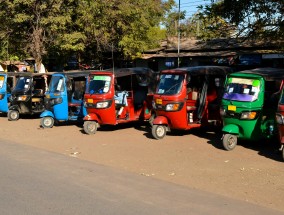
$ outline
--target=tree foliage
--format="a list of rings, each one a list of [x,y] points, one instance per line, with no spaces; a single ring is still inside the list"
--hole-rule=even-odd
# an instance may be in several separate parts
[[[224,1],[219,1],[211,6],[207,11],[213,15],[217,16],[221,16],[226,19],[237,26],[237,32],[236,36],[251,38],[260,38],[274,40],[284,40],[284,0],[249,0],[251,1],[243,0],[222,0]]]
[[[0,0],[0,19],[2,23],[0,30],[0,39],[9,43],[9,54],[16,53],[19,55],[32,55],[39,64],[45,55],[56,52],[59,56],[65,53],[90,53],[94,55],[102,52],[109,51],[113,48],[118,52],[122,52],[124,55],[132,58],[137,56],[142,52],[147,49],[157,46],[159,41],[165,34],[159,26],[166,12],[169,11],[174,1],[170,0],[166,1],[162,0],[105,0],[103,1],[83,0]],[[2,48],[0,51],[2,58],[7,56],[7,49]]]

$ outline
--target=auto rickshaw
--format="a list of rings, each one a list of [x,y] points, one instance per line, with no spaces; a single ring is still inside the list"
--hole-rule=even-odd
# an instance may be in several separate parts
[[[223,120],[223,124],[224,126],[222,130],[223,134],[222,141],[223,145],[226,150],[232,150],[236,147],[238,139],[243,140],[257,141],[263,139],[269,139],[275,136],[276,132],[276,125],[275,118],[281,82],[284,74],[284,69],[266,68],[256,68],[258,69],[247,70],[231,74],[226,81],[225,89],[220,110]]]
[[[0,112],[5,113],[7,113],[9,109],[10,104],[10,100],[11,92],[16,83],[16,78],[19,73],[9,72],[2,72],[4,73],[0,73]]]
[[[131,122],[140,121],[145,121],[150,119],[153,113],[152,108],[153,89],[155,85],[156,75],[158,74],[147,68],[126,68],[122,69],[118,69],[113,71],[103,71],[89,74],[89,83],[84,98],[88,114],[84,118],[84,131],[88,134],[94,134],[99,126],[104,125],[114,125]]]
[[[280,95],[278,106],[276,114],[276,119],[278,131],[280,147],[280,151],[282,156],[283,161],[284,159],[284,82],[284,76],[283,74],[283,78],[281,86]]]
[[[25,114],[30,115],[39,114],[44,111],[44,95],[48,85],[48,80],[49,82],[52,73],[35,73],[25,72],[18,75],[16,84],[11,93],[10,99],[11,103],[8,112],[8,120],[15,121],[19,119],[20,114]]]
[[[156,113],[156,117],[153,122],[152,131],[152,136],[156,139],[162,139],[170,130],[187,130],[211,125],[215,125],[217,126],[221,124],[221,118],[219,112],[220,104],[224,88],[223,85],[227,74],[233,71],[229,67],[215,66],[197,66],[195,67],[180,68],[169,70],[165,70],[161,72],[159,81],[153,100],[153,107]]]
[[[83,118],[87,113],[83,103],[84,101],[83,99],[86,88],[86,80],[91,71],[83,70],[81,71],[69,71],[58,73],[53,74],[49,84],[49,88],[45,95],[45,111],[41,113],[40,117],[41,117],[40,123],[43,128],[52,128],[55,122],[79,121],[83,122]]]

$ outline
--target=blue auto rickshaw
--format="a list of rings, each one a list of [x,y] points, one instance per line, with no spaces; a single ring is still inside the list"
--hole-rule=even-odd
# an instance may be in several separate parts
[[[5,72],[1,73],[0,74],[0,112],[5,113],[7,113],[9,109],[10,104],[10,100],[9,99],[11,95],[12,88],[15,86],[16,80],[16,75],[19,73],[9,72],[7,73]]]
[[[86,81],[90,71],[85,70],[83,71],[69,71],[57,73],[53,74],[49,86],[49,88],[45,95],[45,111],[40,115],[41,119],[40,123],[43,128],[49,128],[53,127],[54,123],[57,122],[78,121],[82,120],[83,123],[83,118],[87,113],[83,103],[83,98],[85,91],[87,82]]]

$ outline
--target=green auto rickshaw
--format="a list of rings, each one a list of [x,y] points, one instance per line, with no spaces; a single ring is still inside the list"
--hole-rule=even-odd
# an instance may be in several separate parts
[[[282,83],[282,78],[284,78],[284,69],[268,68],[256,68],[258,69],[247,70],[230,74],[226,79],[225,88],[221,104],[220,112],[223,120],[223,126],[222,130],[223,134],[222,140],[223,146],[227,151],[232,150],[236,147],[238,139],[256,141],[262,139],[272,138],[275,134],[277,130],[276,128],[275,115],[280,92],[280,87]]]

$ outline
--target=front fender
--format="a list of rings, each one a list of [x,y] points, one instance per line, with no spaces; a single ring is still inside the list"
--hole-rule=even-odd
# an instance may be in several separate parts
[[[20,109],[18,105],[13,105],[9,107],[9,110],[14,110],[19,111]]]
[[[227,124],[229,125],[225,125],[222,129],[223,133],[236,134],[238,135],[239,133],[239,127],[237,125],[233,124]]]
[[[166,117],[162,116],[157,116],[153,121],[153,125],[168,125],[169,123],[168,124],[168,119]]]
[[[53,113],[53,112],[46,110],[40,114],[40,118],[46,117],[50,117],[55,118],[54,114]]]
[[[85,121],[97,121],[98,123],[99,119],[98,116],[96,114],[92,113],[88,114],[82,119]]]

